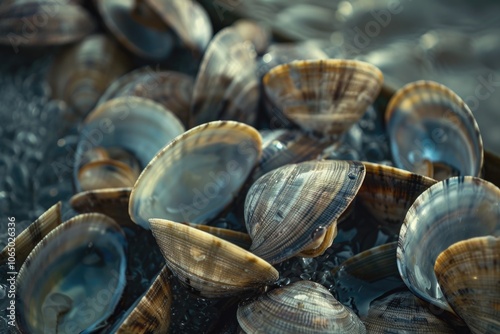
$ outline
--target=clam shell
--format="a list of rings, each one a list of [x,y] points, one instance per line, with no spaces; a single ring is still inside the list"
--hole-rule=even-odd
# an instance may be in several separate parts
[[[420,175],[396,168],[374,163],[364,162],[366,170],[366,175],[358,194],[358,198],[368,210],[372,216],[376,218],[382,225],[386,229],[392,233],[398,234],[408,209],[419,195],[424,191],[437,182],[436,180]]]
[[[125,235],[119,226],[110,218],[100,214],[84,214],[73,218],[54,229],[34,248],[19,271],[16,284],[18,298],[17,309],[17,323],[22,332],[31,333],[73,333],[85,331],[91,331],[97,327],[112,314],[120,299],[125,285],[126,253],[126,244]],[[99,308],[92,308],[92,314],[88,314],[91,305],[99,305]]]
[[[383,76],[379,69],[370,64],[354,60],[326,59],[322,60],[312,60],[296,61],[274,67],[263,78],[264,89],[267,98],[273,107],[270,116],[276,118],[286,126],[291,123],[296,125],[306,132],[313,132],[320,135],[337,137],[345,132],[360,119],[370,104],[374,102],[382,87]]]
[[[308,249],[310,245],[326,235],[330,225],[335,224],[337,219],[352,201],[363,181],[365,174],[364,166],[360,162],[340,161],[309,161],[297,164],[290,164],[271,171],[260,178],[253,184],[247,195],[245,203],[245,221],[247,230],[253,241],[251,251],[271,263],[278,263]]]
[[[138,300],[131,308],[117,328],[111,332],[118,334],[127,334],[131,333],[138,334],[163,334],[168,332],[171,320],[171,306],[173,298],[170,285],[170,279],[171,273],[167,266],[164,266],[147,291]]]
[[[434,271],[435,260],[441,252],[449,246],[458,241],[475,237],[490,235],[500,237],[500,189],[488,182],[478,178],[467,176],[465,177],[453,177],[437,183],[422,193],[415,201],[408,211],[400,232],[397,254],[398,268],[402,278],[410,290],[420,298],[443,309],[453,312],[442,293],[440,285],[437,280]]]
[[[92,212],[101,213],[110,217],[116,221],[121,226],[136,226],[131,219],[128,213],[128,209],[129,199],[132,188],[113,188],[109,189],[101,189],[81,192],[71,197],[70,202],[71,205],[74,210],[79,213],[90,213]]]
[[[162,19],[164,23],[178,35],[184,45],[193,50],[202,53],[205,49],[212,37],[212,27],[210,19],[204,8],[198,2],[190,0],[142,0]]]
[[[453,309],[467,324],[473,333],[500,333],[500,282],[500,237],[489,236],[472,238],[455,243],[442,252],[437,258],[434,268],[440,287],[447,301]]]
[[[118,46],[116,42],[104,35],[91,35],[75,45],[59,54],[53,64],[49,76],[49,83],[52,89],[52,98],[63,100],[76,111],[78,115],[86,115],[94,106],[99,98],[111,82],[127,71],[130,66],[129,58]]]
[[[251,243],[252,241],[250,237],[247,233],[240,232],[228,229],[205,225],[186,223],[182,223],[188,226],[193,227],[229,242],[246,250],[250,250]]]
[[[193,292],[204,297],[226,297],[262,288],[278,279],[279,275],[276,269],[270,264],[249,252],[239,247],[210,234],[183,224],[161,219],[149,219],[152,232],[170,269],[179,279],[183,283],[190,287]]]
[[[431,81],[419,81],[408,84],[397,91],[390,101],[385,114],[387,128],[391,142],[391,148],[393,159],[397,167],[428,176],[441,180],[453,176],[480,176],[483,164],[483,144],[478,125],[469,108],[460,97],[444,85]]]
[[[52,1],[35,1],[31,2],[21,1],[16,1],[0,9],[1,13],[0,24],[0,44],[12,46],[17,54],[19,47],[28,46],[38,46],[59,45],[74,42],[82,39],[96,28],[96,24],[92,17],[84,8],[75,5]]]
[[[149,230],[148,219],[158,217],[180,222],[203,223],[215,218],[219,214],[231,203],[260,157],[261,151],[261,139],[259,133],[253,128],[242,123],[227,121],[217,121],[198,126],[179,136],[161,150],[142,172],[133,189],[130,200],[129,212],[134,222]]]
[[[370,304],[370,308],[367,317],[360,317],[366,327],[367,332],[372,333],[457,333],[456,331],[445,322],[430,312],[428,308],[421,303],[409,290],[405,289],[404,290],[396,291],[375,300]]]
[[[354,312],[345,307],[337,301],[325,287],[317,283],[309,281],[299,281],[287,286],[270,291],[251,302],[240,305],[237,312],[238,322],[245,333],[267,333],[271,334],[278,333],[366,333],[365,327]]]
[[[174,45],[174,39],[172,33],[167,30],[162,31],[157,29],[154,29],[142,24],[134,19],[132,15],[135,0],[96,0],[97,8],[107,27],[120,43],[135,55],[147,59],[160,61],[166,59],[171,52]]]
[[[25,261],[29,254],[38,243],[49,233],[58,226],[62,224],[61,211],[61,202],[58,202],[41,215],[40,217],[31,224],[15,238],[14,243],[9,246],[9,243],[0,253],[0,263],[6,262],[11,256],[13,251],[15,254],[15,261],[8,261],[11,262],[15,262],[16,270],[18,270]]]
[[[195,82],[191,109],[192,113],[191,125],[193,126],[216,120],[235,120],[252,125],[256,123],[257,117],[257,110],[260,94],[256,71],[256,54],[250,42],[246,41],[234,28],[228,27],[217,33],[208,46],[204,56]]]
[[[106,148],[119,147],[132,153],[143,167],[151,160],[160,149],[176,136],[184,132],[184,127],[176,117],[162,106],[152,101],[143,98],[127,96],[114,99],[103,104],[94,110],[86,117],[75,154],[75,180],[76,182],[81,158],[85,152],[97,146]],[[75,182],[77,191],[82,189],[79,183]]]
[[[119,161],[107,159],[109,160],[104,160],[94,161],[86,164],[78,171],[78,181],[79,185],[83,191],[111,188],[129,187],[133,186],[138,176],[129,166]]]

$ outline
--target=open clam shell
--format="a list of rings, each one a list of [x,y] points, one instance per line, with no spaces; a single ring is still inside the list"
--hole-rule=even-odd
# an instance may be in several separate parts
[[[483,144],[479,129],[471,111],[462,99],[447,87],[438,83],[430,81],[418,81],[409,84],[398,90],[389,103],[385,114],[387,127],[391,143],[392,157],[397,167],[440,180],[453,176],[480,176],[483,164]]]
[[[276,118],[286,126],[291,123],[296,125],[305,131],[327,136],[337,137],[349,129],[354,123],[358,121],[379,94],[382,86],[383,76],[380,70],[371,64],[354,60],[326,59],[322,60],[313,60],[295,61],[274,67],[263,77],[264,90],[271,105],[270,116]]]
[[[130,198],[129,213],[134,222],[149,230],[148,218],[163,218],[179,222],[204,223],[214,218],[224,210],[234,199],[257,162],[261,153],[261,138],[256,129],[242,123],[229,121],[217,121],[204,124],[192,129],[177,137],[160,151],[144,170],[135,184]]]
[[[457,242],[446,249],[437,257],[434,269],[442,292],[453,309],[467,324],[473,333],[500,333],[500,327],[500,249],[500,237],[485,236],[473,238]]]
[[[61,202],[58,202],[45,212],[14,239],[14,243],[8,243],[6,247],[0,252],[0,264],[7,261],[11,262],[15,262],[16,269],[19,270],[19,269],[35,246],[49,233],[58,226],[62,224],[61,209]],[[15,260],[9,258],[14,255],[15,256]]]
[[[154,29],[135,20],[132,14],[134,8],[135,0],[96,0],[97,8],[107,27],[121,44],[134,54],[145,59],[158,60],[165,60],[172,50],[174,45],[174,38],[171,31],[167,29]]]
[[[389,166],[367,162],[363,162],[366,169],[366,175],[358,194],[358,197],[361,202],[383,227],[392,233],[399,234],[400,229],[408,209],[419,195],[438,181],[427,177]]]
[[[234,120],[253,125],[257,119],[257,110],[260,94],[256,71],[256,54],[250,42],[246,41],[234,28],[228,27],[217,33],[211,41],[205,53],[195,82],[191,109],[192,113],[191,125],[193,126],[216,120]]]
[[[323,242],[332,243],[334,234],[330,241],[325,238],[330,227],[335,228],[337,219],[352,201],[363,181],[365,174],[364,165],[358,162],[329,160],[331,161],[310,161],[297,164],[290,164],[276,169],[259,178],[252,186],[247,195],[245,203],[245,221],[247,230],[253,241],[251,251],[273,264],[292,257],[303,251],[316,248]]]
[[[237,313],[238,322],[245,333],[346,333],[366,333],[365,326],[352,310],[350,310],[337,301],[325,287],[320,284],[309,281],[298,281],[282,288],[278,288],[269,292],[250,302],[239,305]]]
[[[79,6],[58,1],[15,1],[0,9],[0,44],[12,46],[17,54],[19,47],[28,46],[43,46],[64,44],[80,40],[92,32],[95,28],[95,22],[89,13],[83,8]]]
[[[152,101],[143,98],[127,96],[114,99],[103,104],[90,113],[85,120],[75,155],[74,173],[77,192],[82,190],[77,178],[81,164],[81,159],[85,152],[97,146],[107,148],[119,147],[128,151],[137,158],[142,167],[148,163],[162,147],[178,135],[184,132],[184,127],[176,117],[162,106]]]
[[[147,291],[133,304],[129,310],[111,332],[118,334],[162,334],[167,333],[170,326],[171,318],[171,306],[173,299],[170,284],[170,279],[171,273],[167,266],[165,266],[156,277]]]
[[[441,252],[455,242],[479,236],[500,236],[500,189],[488,182],[478,178],[466,176],[467,177],[453,177],[437,183],[422,193],[415,201],[408,211],[400,232],[397,254],[398,268],[402,278],[410,290],[422,299],[443,309],[453,312],[443,294],[439,283],[434,272],[434,267],[436,259]]]
[[[119,47],[116,42],[104,35],[91,35],[69,49],[65,50],[54,60],[49,77],[49,83],[52,89],[53,98],[64,100],[70,106],[80,115],[85,115],[91,110],[110,83],[129,69],[130,63],[128,56]]]
[[[132,187],[139,175],[126,164],[115,160],[108,159],[106,160],[93,161],[84,165],[79,169],[78,176],[78,182],[82,190],[84,191],[109,188]]]
[[[260,289],[276,281],[279,277],[278,271],[270,264],[251,253],[231,243],[195,228],[167,220],[159,219],[150,219],[151,230],[169,267],[182,283],[190,287],[193,292],[204,297],[224,297]]]
[[[126,242],[124,233],[118,225],[110,218],[100,214],[84,214],[71,219],[50,232],[32,251],[21,268],[16,281],[18,298],[17,311],[17,323],[22,332],[31,333],[72,333],[93,330],[112,314],[120,299],[125,285],[126,253]],[[93,308],[95,300],[99,301],[99,307]],[[90,307],[93,313],[88,314]]]

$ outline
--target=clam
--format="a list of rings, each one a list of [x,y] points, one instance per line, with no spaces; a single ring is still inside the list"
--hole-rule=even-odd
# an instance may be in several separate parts
[[[101,213],[110,217],[120,224],[120,226],[135,226],[128,213],[128,209],[129,199],[132,188],[112,188],[84,191],[74,195],[70,200],[70,204],[75,211],[81,213],[90,213],[92,212]]]
[[[89,13],[83,8],[76,5],[52,1],[15,1],[0,9],[0,44],[12,46],[15,52],[19,52],[19,47],[28,46],[38,46],[59,45],[79,41],[92,32],[96,27],[95,22]]]
[[[144,170],[135,184],[130,198],[129,213],[134,222],[149,230],[148,218],[162,218],[180,222],[201,223],[207,222],[219,215],[233,200],[239,191],[260,157],[261,149],[261,137],[255,129],[242,123],[230,121],[217,121],[200,125],[177,137],[159,152]]]
[[[437,182],[436,180],[420,175],[396,168],[375,163],[363,162],[366,169],[366,175],[358,194],[358,197],[361,202],[376,219],[381,223],[383,227],[392,233],[398,234],[408,209],[422,192]]]
[[[173,298],[170,285],[170,279],[171,273],[167,266],[164,266],[145,293],[134,303],[120,321],[115,324],[115,328],[110,332],[118,334],[127,334],[131,333],[138,334],[166,334],[170,326],[171,318],[171,306]]]
[[[236,231],[229,229],[222,228],[211,226],[198,224],[186,223],[188,222],[182,224],[184,224],[208,233],[219,238],[229,242],[246,250],[250,248],[252,242],[250,236],[246,233]]]
[[[135,0],[96,0],[97,7],[107,27],[120,43],[131,52],[140,57],[147,59],[160,61],[166,59],[170,54],[174,46],[174,37],[172,33],[166,26],[153,28],[142,23],[134,18],[133,13]]]
[[[169,267],[182,283],[188,286],[192,292],[204,297],[225,297],[261,289],[277,280],[279,276],[277,270],[270,264],[251,253],[231,243],[200,230],[186,225],[163,219],[149,219],[151,230]]]
[[[16,237],[13,244],[8,244],[0,253],[0,264],[7,261],[11,262],[15,262],[16,270],[18,270],[25,261],[29,254],[38,243],[49,233],[58,226],[62,224],[61,213],[61,202],[58,202],[50,208],[44,213],[27,228]],[[10,257],[15,256],[15,261],[11,261]]]
[[[500,189],[488,182],[478,178],[467,176],[450,178],[435,184],[422,193],[408,210],[400,232],[397,254],[399,271],[404,282],[413,293],[428,302],[442,309],[453,312],[443,294],[439,283],[434,272],[435,261],[440,253],[455,242],[479,236],[500,236]]]
[[[199,53],[203,52],[212,37],[212,27],[210,19],[204,8],[198,2],[191,0],[139,0],[135,2],[143,5],[142,8],[149,7],[151,13],[159,18],[167,26],[177,34],[183,44],[190,49]]]
[[[251,125],[255,124],[257,117],[257,109],[260,96],[256,70],[256,54],[250,42],[244,40],[242,36],[233,28],[229,27],[222,30],[216,34],[209,44],[205,53],[194,85],[191,109],[192,113],[191,125],[193,126],[216,120],[233,120],[243,122]]]
[[[55,59],[49,74],[49,82],[51,86],[53,98],[63,100],[76,111],[79,116],[86,115],[94,106],[101,95],[112,81],[127,71],[130,65],[128,57],[118,46],[113,40],[103,35],[93,35],[86,38],[79,43],[64,51]]]
[[[331,245],[336,234],[336,221],[352,201],[363,181],[365,174],[364,165],[358,162],[344,161],[309,161],[296,164],[290,164],[276,169],[259,178],[251,187],[247,195],[245,203],[245,221],[249,235],[252,239],[251,251],[271,263],[279,263],[298,254],[312,256],[320,255],[325,249]]]
[[[287,286],[270,291],[253,301],[241,304],[238,308],[237,314],[238,322],[245,333],[354,333],[366,333],[365,327],[356,314],[337,301],[325,287],[317,283],[309,281],[299,281]]]
[[[124,233],[118,225],[110,218],[100,214],[85,214],[73,218],[53,230],[33,249],[20,270],[16,282],[18,299],[17,310],[17,324],[23,333],[72,333],[96,330],[112,314],[120,299],[125,285],[126,253],[127,246]]]
[[[483,165],[483,144],[479,129],[471,111],[461,98],[444,85],[430,81],[418,81],[408,84],[397,91],[390,101],[385,115],[387,128],[391,142],[391,148],[393,159],[397,167],[440,180],[453,176],[480,176]]]
[[[106,148],[111,157],[117,158],[116,147],[131,153],[134,159],[129,157],[125,159],[138,160],[141,168],[147,164],[162,147],[175,137],[185,131],[184,127],[176,117],[162,106],[152,101],[143,98],[127,96],[114,99],[107,102],[95,109],[86,117],[76,151],[74,168],[77,191],[83,190],[78,178],[80,172],[82,155],[98,146]],[[131,178],[126,178],[128,182],[115,185],[119,186],[132,186]],[[114,165],[119,164],[115,160]],[[123,150],[120,154],[124,154]]]
[[[83,191],[109,188],[132,187],[134,184],[139,174],[134,172],[127,164],[114,160],[109,159],[105,160],[94,161],[86,164],[81,167],[78,172],[78,183]]]
[[[174,113],[186,127],[189,125],[190,105],[194,82],[193,78],[185,74],[173,71],[154,71],[147,67],[129,73],[113,83],[103,95],[99,101],[99,105],[112,98],[122,96],[136,96],[150,99],[162,105],[167,109]]]
[[[472,238],[455,243],[442,252],[437,258],[434,267],[435,273],[441,289],[447,301],[453,309],[467,324],[473,333],[500,333],[500,282],[500,238],[497,233],[497,237],[489,236]]]
[[[382,87],[383,77],[379,69],[370,64],[355,60],[326,59],[320,60],[295,61],[274,67],[263,77],[264,90],[270,105],[268,112],[285,126],[296,125],[306,132],[310,132],[325,136],[336,138],[345,132],[355,123],[359,120],[378,95]]]

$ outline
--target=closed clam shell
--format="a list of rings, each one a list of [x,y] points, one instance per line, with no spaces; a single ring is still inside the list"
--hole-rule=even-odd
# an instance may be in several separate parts
[[[251,253],[231,243],[195,228],[167,220],[159,219],[150,219],[151,230],[169,267],[182,283],[190,287],[192,292],[204,297],[225,297],[240,294],[249,291],[261,289],[277,280],[279,275],[276,269],[270,264]]]
[[[256,123],[257,117],[257,110],[260,94],[256,71],[256,54],[250,42],[245,40],[234,28],[228,27],[218,32],[211,41],[205,53],[195,82],[191,109],[192,113],[191,125],[194,126],[216,120],[233,120],[243,122],[252,125]]]
[[[32,223],[16,237],[13,244],[8,244],[0,253],[0,263],[6,262],[11,255],[15,252],[15,265],[17,270],[19,269],[35,246],[49,233],[58,226],[62,224],[61,211],[61,202],[58,202],[41,215],[39,218]]]
[[[352,201],[363,181],[365,174],[363,163],[348,161],[332,161],[309,161],[296,164],[290,164],[276,169],[259,178],[252,186],[247,195],[245,203],[245,221],[247,230],[253,241],[251,251],[271,263],[278,263],[308,249],[312,243],[316,243],[327,234],[328,228],[333,224]]]
[[[127,334],[131,333],[138,334],[166,334],[170,326],[171,318],[171,306],[173,298],[170,285],[170,279],[171,273],[167,266],[165,266],[156,277],[146,292],[131,307],[122,320],[117,324],[112,332],[118,334]]]
[[[102,18],[106,26],[121,44],[131,52],[136,55],[143,58],[153,60],[163,60],[167,58],[171,52],[174,45],[174,38],[171,31],[166,30],[154,29],[139,22],[133,18],[132,14],[135,0],[96,0],[97,7]]]
[[[49,233],[31,252],[21,268],[16,280],[17,304],[17,324],[23,333],[75,333],[85,331],[91,331],[96,328],[112,314],[120,299],[125,285],[126,253],[127,246],[124,231],[110,218],[100,214],[85,214],[77,216],[62,224]],[[99,307],[92,308],[97,299]]]
[[[439,283],[434,272],[434,267],[436,259],[440,253],[455,242],[479,236],[500,236],[500,189],[488,182],[478,178],[467,176],[465,177],[453,177],[437,183],[422,193],[415,201],[408,211],[400,231],[397,254],[398,268],[402,278],[408,287],[414,294],[428,302],[448,311],[453,312],[443,294]]]
[[[267,98],[272,106],[271,117],[275,117],[286,125],[291,122],[307,132],[313,132],[320,135],[337,137],[347,131],[354,123],[358,121],[379,94],[382,86],[383,76],[380,70],[371,64],[354,60],[324,59],[322,60],[313,60],[295,61],[274,67],[263,77],[264,90]]]
[[[128,213],[128,209],[129,199],[132,188],[128,187],[129,188],[113,188],[84,191],[77,194],[71,197],[70,202],[71,205],[74,210],[79,213],[93,213],[91,212],[101,213],[110,217],[116,221],[121,226],[136,226],[131,219]]]
[[[132,219],[143,228],[149,229],[148,218],[163,218],[175,221],[201,224],[214,218],[220,213],[232,202],[261,155],[261,139],[259,133],[253,128],[242,123],[229,121],[217,121],[204,124],[192,129],[177,137],[160,151],[144,170],[135,184],[130,198],[129,213]]]
[[[28,46],[40,46],[59,45],[78,41],[82,39],[96,28],[95,22],[89,13],[83,8],[79,6],[55,1],[15,1],[0,9],[0,44],[12,46],[17,54],[19,47]]]
[[[472,238],[455,243],[442,252],[437,258],[434,268],[441,290],[452,308],[467,324],[473,333],[500,333],[500,238],[497,233],[497,237],[489,236]]]
[[[206,11],[197,1],[189,0],[141,0],[154,11],[165,24],[178,35],[182,43],[187,47],[192,50],[202,53],[205,49],[212,37],[212,27],[210,19]]]
[[[406,289],[402,290],[398,290],[382,296],[371,303],[367,317],[360,317],[366,327],[367,332],[384,334],[405,333],[456,333],[454,329],[445,322],[430,312],[428,308],[420,302],[411,291]]]
[[[184,131],[184,127],[176,117],[162,106],[150,100],[138,97],[127,96],[117,98],[104,103],[94,110],[86,117],[75,154],[74,176],[77,182],[78,178],[80,162],[85,152],[97,146],[107,148],[113,148],[118,147],[130,152],[139,162],[142,168],[154,157],[156,153],[170,141]],[[77,191],[81,191],[81,186],[75,181]]]
[[[366,333],[365,327],[355,313],[338,302],[325,287],[317,283],[309,281],[299,281],[282,288],[278,288],[267,293],[250,302],[239,305],[237,313],[238,322],[245,333],[267,333],[271,334],[284,333]]]
[[[78,173],[78,183],[83,191],[110,188],[132,187],[137,179],[138,173],[134,172],[129,166],[119,161],[107,159],[105,160],[94,161],[86,164],[81,167]]]
[[[112,81],[127,71],[130,66],[130,62],[127,55],[120,49],[116,42],[104,35],[97,34],[89,36],[77,44],[66,50],[60,53],[54,61],[50,71],[48,80],[52,90],[52,98],[63,100],[81,116],[86,114],[91,111],[101,95]]]
[[[422,192],[438,181],[427,177],[389,166],[367,162],[363,162],[366,169],[366,175],[358,194],[358,197],[361,202],[383,227],[392,233],[398,234],[408,209]]]
[[[453,176],[480,176],[483,164],[483,144],[478,125],[470,109],[460,97],[444,85],[431,81],[417,81],[406,85],[396,92],[390,101],[385,114],[388,133],[391,140],[391,146],[392,156],[397,167],[428,176],[441,180]]]

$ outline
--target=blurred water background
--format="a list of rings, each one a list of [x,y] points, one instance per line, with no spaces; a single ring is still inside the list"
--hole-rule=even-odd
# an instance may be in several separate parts
[[[429,0],[421,1],[403,0],[396,1],[376,0],[332,1],[322,0],[303,1],[283,0],[211,0],[202,2],[210,13],[215,27],[221,26],[241,16],[257,19],[270,27],[279,41],[304,41],[303,48],[319,48],[329,57],[362,59],[380,67],[384,74],[387,85],[396,89],[409,82],[421,79],[435,80],[450,87],[470,106],[479,124],[486,149],[500,155],[500,49],[500,2],[491,1]],[[74,214],[66,202],[73,193],[70,169],[67,173],[61,166],[71,167],[73,154],[78,138],[78,122],[71,118],[71,112],[62,101],[52,100],[47,80],[47,72],[58,49],[37,50],[23,49],[17,54],[7,47],[0,50],[0,210],[2,225],[0,232],[0,249],[6,244],[7,239],[5,225],[8,217],[15,217],[19,233],[49,207],[59,200],[64,202],[63,213],[64,219]],[[0,281],[0,302],[4,297],[6,285]],[[4,328],[6,319],[0,316],[0,328]]]

